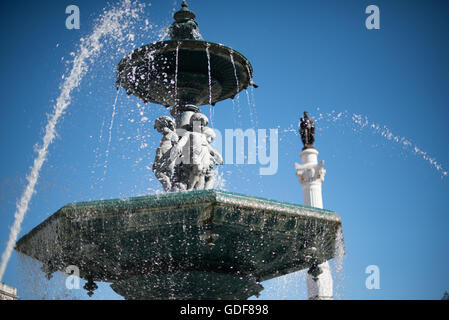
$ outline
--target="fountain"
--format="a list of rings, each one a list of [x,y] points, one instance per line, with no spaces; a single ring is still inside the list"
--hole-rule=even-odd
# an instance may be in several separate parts
[[[173,118],[166,116],[156,119],[154,126],[163,136],[154,161],[153,171],[167,193],[131,198],[68,204],[58,211],[18,241],[16,250],[41,262],[48,276],[57,271],[64,271],[71,265],[80,269],[80,277],[88,281],[84,287],[90,296],[97,287],[96,282],[110,282],[113,290],[127,299],[246,299],[263,291],[261,282],[306,268],[316,281],[327,261],[335,256],[336,239],[341,228],[341,218],[334,212],[317,207],[307,207],[213,189],[215,165],[222,164],[221,155],[210,146],[215,134],[208,126],[208,119],[200,111],[199,106],[218,102],[232,97],[250,86],[254,86],[252,64],[242,55],[229,47],[202,40],[194,14],[183,0],[181,10],[174,14],[175,21],[169,29],[170,40],[148,45],[135,50],[120,61],[117,71],[117,85],[144,101],[165,105]],[[311,150],[313,141],[304,146]]]

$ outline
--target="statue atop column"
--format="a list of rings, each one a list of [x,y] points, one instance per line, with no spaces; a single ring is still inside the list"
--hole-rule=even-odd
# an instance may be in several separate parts
[[[308,112],[304,112],[304,117],[300,118],[299,132],[301,136],[304,147],[301,152],[302,164],[295,163],[297,177],[302,185],[308,190],[310,185],[320,185],[324,180],[326,172],[324,168],[324,161],[318,162],[318,152],[313,145],[315,141],[315,125],[313,119],[309,116]],[[321,190],[318,197],[313,197],[317,202],[310,206],[322,206],[321,195]],[[308,197],[309,192],[308,191],[303,193],[307,201],[304,202],[312,201]]]
[[[296,174],[302,186],[304,205],[321,209],[323,208],[322,189],[322,185],[326,171],[324,168],[324,161],[318,162],[318,156],[319,152],[314,148],[313,144],[315,140],[315,125],[313,119],[309,117],[308,112],[304,112],[304,117],[300,119],[299,132],[301,136],[304,147],[300,155],[302,160],[301,164],[295,163],[296,170]],[[333,299],[333,283],[329,263],[326,261],[323,262],[316,257],[316,246],[311,242],[305,250],[308,252],[309,262],[311,265],[308,271],[307,280],[308,295],[310,300],[326,300]]]
[[[308,112],[304,112],[304,116],[300,121],[299,133],[300,133],[304,147],[303,150],[310,148],[314,148],[313,144],[315,140],[315,126],[312,118],[308,116]]]

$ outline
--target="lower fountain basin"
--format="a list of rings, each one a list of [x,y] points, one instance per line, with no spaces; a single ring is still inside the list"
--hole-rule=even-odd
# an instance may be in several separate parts
[[[144,101],[169,106],[174,106],[180,103],[199,106],[207,104],[214,104],[225,99],[232,98],[239,92],[251,86],[252,70],[250,62],[241,54],[223,45],[199,40],[182,40],[176,41],[170,40],[147,45],[135,50],[130,54],[121,60],[118,66],[117,79],[117,84],[122,86],[127,92],[140,98]],[[206,48],[209,52],[209,58],[206,51]]]
[[[335,212],[215,190],[206,190],[146,196],[133,198],[70,204],[61,209],[18,241],[16,250],[42,262],[47,272],[64,271],[70,264],[78,267],[82,278],[94,281],[112,282],[111,287],[118,293],[128,299],[244,299],[257,294],[263,289],[260,282],[313,266],[333,258],[337,232],[341,226],[341,220]]]

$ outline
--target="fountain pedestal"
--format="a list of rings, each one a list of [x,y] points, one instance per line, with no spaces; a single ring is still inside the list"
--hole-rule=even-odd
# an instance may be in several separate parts
[[[326,171],[324,168],[324,161],[318,162],[318,156],[319,152],[313,147],[309,147],[304,149],[301,153],[302,165],[296,164],[297,176],[302,186],[304,205],[316,208],[323,208],[322,191],[322,184]],[[329,263],[326,261],[318,266],[318,271],[310,270],[307,276],[307,284],[309,299],[314,300],[333,300],[333,283]]]

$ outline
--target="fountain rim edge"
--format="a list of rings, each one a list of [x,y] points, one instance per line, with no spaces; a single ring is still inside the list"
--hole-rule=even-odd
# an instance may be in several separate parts
[[[210,41],[189,39],[185,39],[183,40],[168,40],[156,42],[149,44],[144,45],[130,52],[121,59],[117,67],[118,74],[122,71],[126,62],[130,60],[134,60],[133,55],[139,53],[139,51],[145,51],[165,49],[169,50],[172,49],[176,50],[176,48],[182,49],[181,44],[204,44],[204,49],[213,47],[228,50],[229,54],[238,57],[245,62],[249,69],[251,73],[249,78],[252,79],[254,76],[254,71],[252,65],[248,59],[243,54],[236,50],[232,48],[222,44]]]
[[[19,239],[16,243],[15,250],[21,253],[21,244],[25,242],[41,229],[45,227],[54,220],[61,218],[70,218],[69,215],[79,209],[96,205],[104,205],[103,209],[107,208],[107,204],[128,203],[140,201],[146,199],[151,200],[155,198],[157,199],[163,197],[167,198],[176,196],[180,194],[208,197],[213,202],[226,202],[219,196],[226,197],[241,197],[250,198],[253,200],[276,206],[288,206],[310,212],[316,218],[332,221],[342,225],[342,219],[336,212],[326,209],[312,207],[259,197],[255,197],[233,192],[211,189],[213,190],[202,190],[182,192],[171,192],[160,194],[154,194],[142,196],[92,201],[70,203],[62,207]],[[274,208],[265,207],[265,211],[275,211]],[[292,215],[294,213],[288,213]]]

